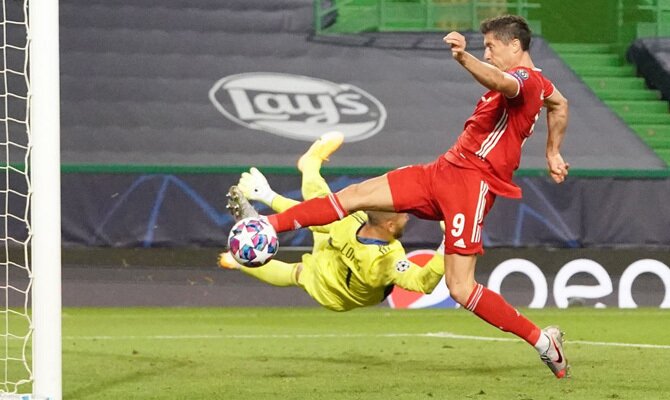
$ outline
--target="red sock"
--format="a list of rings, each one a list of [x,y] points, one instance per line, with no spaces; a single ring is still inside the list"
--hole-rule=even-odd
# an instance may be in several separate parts
[[[343,218],[348,215],[347,211],[342,207],[335,194],[329,194],[328,196],[315,198],[305,201],[290,208],[280,213],[268,216],[268,220],[278,233],[284,231],[295,230],[304,227],[325,225]]]
[[[536,325],[522,315],[508,303],[504,299],[501,295],[490,290],[480,284],[476,284],[474,290],[470,295],[466,304],[466,308],[490,324],[506,332],[510,332],[525,340],[525,341],[534,346],[538,339],[541,331]]]

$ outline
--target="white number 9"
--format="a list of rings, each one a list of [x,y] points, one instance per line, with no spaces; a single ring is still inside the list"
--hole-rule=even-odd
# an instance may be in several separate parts
[[[453,229],[451,229],[451,233],[453,237],[460,237],[463,232],[465,224],[465,218],[464,214],[460,213],[459,213],[454,216],[452,226],[453,224]]]

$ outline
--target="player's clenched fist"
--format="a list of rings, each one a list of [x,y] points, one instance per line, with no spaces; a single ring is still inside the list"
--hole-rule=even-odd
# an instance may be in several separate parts
[[[552,155],[547,155],[547,160],[549,171],[551,177],[555,183],[560,183],[564,182],[568,175],[568,171],[570,167],[570,165],[564,161],[560,154],[556,154]]]
[[[443,38],[443,41],[447,44],[451,46],[452,54],[453,57],[458,60],[462,57],[465,51],[466,45],[466,41],[464,36],[458,32],[452,31]]]

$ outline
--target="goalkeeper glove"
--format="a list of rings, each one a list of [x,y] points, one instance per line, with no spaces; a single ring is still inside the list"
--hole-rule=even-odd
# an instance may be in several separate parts
[[[238,187],[247,199],[252,200],[259,201],[270,207],[274,198],[278,195],[270,186],[265,176],[257,169],[252,167],[249,172],[242,173],[238,183]]]

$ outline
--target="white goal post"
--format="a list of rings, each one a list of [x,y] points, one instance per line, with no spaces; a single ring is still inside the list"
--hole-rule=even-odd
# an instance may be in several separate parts
[[[4,235],[0,239],[4,247],[4,254],[1,258],[4,278],[0,284],[0,296],[5,298],[0,310],[1,329],[0,358],[4,368],[0,373],[0,399],[43,400],[62,400],[61,264],[60,165],[59,32],[58,0],[2,0],[2,82],[0,82],[1,116],[4,138],[0,140],[0,153],[3,159],[0,171],[5,178],[1,188],[4,213],[0,218]]]
[[[30,45],[30,120],[32,151],[30,164],[32,193],[31,204],[32,241],[31,245],[32,263],[33,363],[33,394],[36,399],[62,400],[61,287],[61,218],[60,195],[60,124],[59,13],[58,0],[30,0],[28,13]]]

